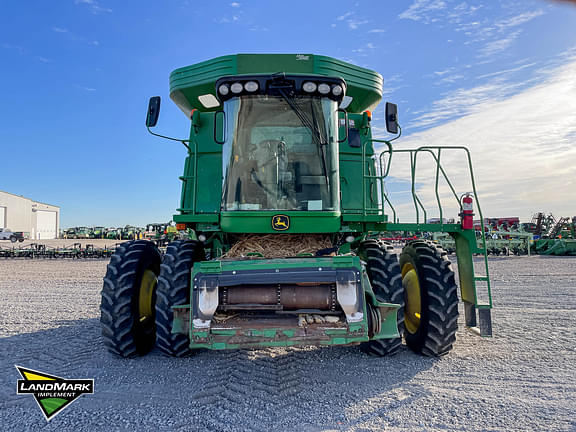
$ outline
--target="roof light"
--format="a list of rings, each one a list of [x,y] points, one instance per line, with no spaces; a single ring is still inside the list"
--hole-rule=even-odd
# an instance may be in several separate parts
[[[303,84],[303,90],[308,93],[311,93],[316,91],[317,87],[316,83],[308,81]]]
[[[221,95],[225,96],[229,93],[229,89],[228,85],[224,84],[222,84],[221,86],[220,84],[218,91]]]
[[[336,85],[332,87],[332,94],[335,96],[339,96],[343,93],[343,89],[340,85]]]
[[[250,81],[244,84],[244,89],[249,92],[254,92],[258,90],[259,86],[257,82],[255,81]]]
[[[318,86],[318,92],[325,95],[329,93],[330,91],[330,86],[327,84],[323,83]]]
[[[212,108],[219,106],[220,104],[218,100],[214,95],[210,94],[204,94],[206,95],[202,95],[198,96],[198,100],[202,103],[204,107],[209,109]]]
[[[346,109],[351,103],[353,100],[354,99],[350,96],[344,96],[341,103],[339,107],[342,109]]]
[[[242,84],[241,84],[237,82],[237,83],[232,84],[231,89],[232,93],[238,94],[242,92],[243,88]]]

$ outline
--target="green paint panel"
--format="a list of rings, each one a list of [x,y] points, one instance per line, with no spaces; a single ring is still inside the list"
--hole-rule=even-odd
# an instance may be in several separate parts
[[[212,334],[216,335],[229,336],[234,336],[237,332],[238,331],[231,329],[232,330],[218,329],[216,330],[211,330]]]
[[[369,341],[368,334],[355,332],[354,334],[348,333],[346,329],[342,329],[342,331],[335,333],[333,329],[325,331],[326,339],[308,339],[300,337],[295,339],[294,336],[299,329],[288,329],[276,328],[274,329],[242,329],[232,335],[220,331],[213,331],[208,342],[193,343],[189,344],[191,349],[207,348],[208,349],[219,350],[245,348],[271,347],[294,346],[305,346],[313,344],[322,345],[344,345],[356,342]],[[241,343],[228,343],[229,339],[237,336],[239,334],[243,334],[246,338],[253,337],[253,341],[247,340]],[[394,338],[399,334],[396,332]]]
[[[205,111],[217,111],[220,107],[207,109],[198,101],[198,96],[209,94],[215,95],[215,82],[221,77],[233,75],[262,74],[270,74],[278,72],[284,72],[288,74],[300,74],[326,76],[343,78],[347,84],[347,95],[352,96],[353,100],[347,109],[351,112],[360,112],[368,109],[373,110],[382,98],[383,79],[379,73],[358,66],[325,56],[309,54],[239,54],[220,57],[189,66],[174,70],[170,76],[170,96],[187,116],[193,108]]]
[[[312,257],[303,257],[301,258],[279,259],[263,259],[245,260],[223,261],[206,261],[199,263],[195,263],[192,274],[192,279],[198,273],[214,273],[249,270],[258,270],[281,269],[294,268],[317,267],[329,268],[332,267],[343,267],[336,264],[334,258],[338,263],[338,257],[324,257],[320,258]],[[357,269],[361,268],[360,258],[356,256],[349,257],[351,265],[347,267]]]
[[[170,76],[170,97],[188,117],[192,108],[203,109],[202,105],[198,100],[198,96],[206,94],[214,94],[214,89],[215,81],[223,76],[229,75],[233,75],[237,73],[235,56],[223,56],[193,65],[177,69],[172,72]]]
[[[325,211],[321,212],[309,211],[233,211],[221,213],[220,222],[222,231],[233,233],[276,233],[280,234],[299,233],[322,233],[339,232],[341,227],[340,222],[340,212],[333,212]],[[272,217],[279,214],[286,215],[290,218],[290,225],[289,229],[281,231],[274,230],[272,227]]]

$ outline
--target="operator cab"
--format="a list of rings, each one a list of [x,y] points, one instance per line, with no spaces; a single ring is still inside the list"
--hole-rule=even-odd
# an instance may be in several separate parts
[[[339,211],[338,132],[338,106],[345,94],[346,86],[342,79],[335,78],[288,75],[227,76],[216,81],[217,94],[223,105],[226,132],[223,141],[223,188],[222,211],[280,210],[285,211]]]

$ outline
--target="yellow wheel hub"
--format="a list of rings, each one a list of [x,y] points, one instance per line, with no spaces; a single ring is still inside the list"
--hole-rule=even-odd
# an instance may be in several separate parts
[[[412,334],[416,333],[420,325],[421,315],[421,300],[419,279],[415,269],[411,263],[406,263],[402,268],[402,282],[405,294],[405,313],[404,317],[405,321],[405,329]]]
[[[139,290],[139,320],[142,322],[148,319],[153,319],[153,310],[155,306],[153,303],[153,294],[157,284],[157,278],[155,274],[151,269],[146,269],[143,274]]]

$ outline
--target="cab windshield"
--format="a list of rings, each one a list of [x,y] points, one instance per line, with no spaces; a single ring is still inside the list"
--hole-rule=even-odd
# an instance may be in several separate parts
[[[264,95],[234,97],[224,103],[227,126],[227,136],[223,150],[223,209],[227,211],[246,210],[337,210],[339,193],[337,154],[336,102],[329,99],[312,96],[287,97]]]

